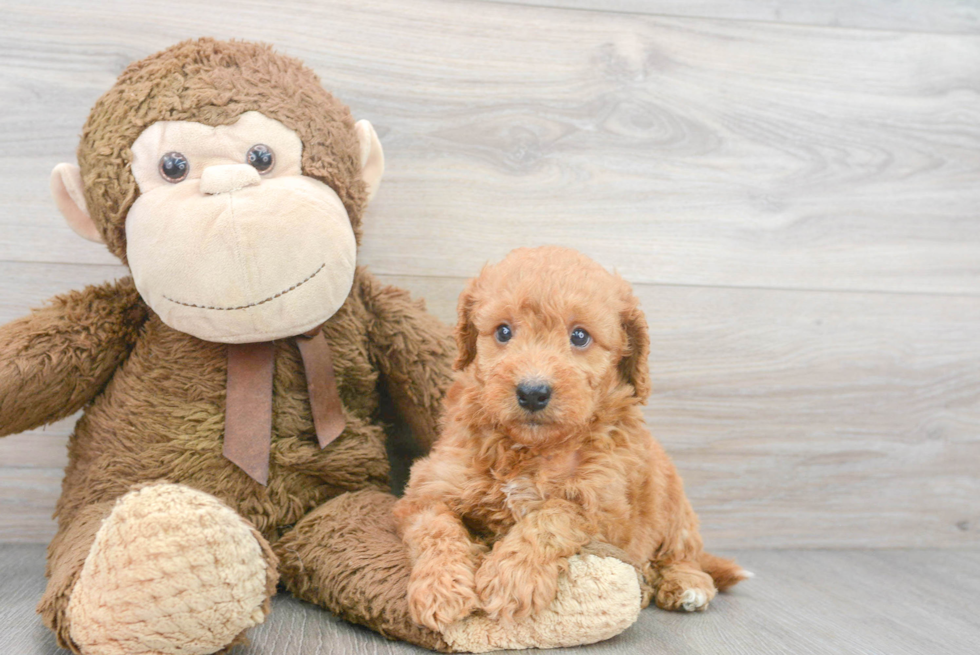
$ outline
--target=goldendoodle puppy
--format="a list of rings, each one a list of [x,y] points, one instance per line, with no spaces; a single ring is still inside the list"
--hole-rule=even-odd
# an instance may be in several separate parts
[[[479,608],[495,619],[518,619],[547,606],[555,597],[558,578],[570,558],[594,537],[620,548],[641,567],[656,604],[665,609],[702,610],[716,593],[749,576],[734,563],[704,552],[696,516],[686,498],[678,471],[645,426],[640,406],[650,394],[647,324],[628,283],[576,251],[556,247],[516,250],[469,282],[459,300],[457,378],[447,395],[444,428],[430,455],[414,464],[405,496],[396,504],[395,516],[414,563],[408,593],[413,619],[437,631]]]

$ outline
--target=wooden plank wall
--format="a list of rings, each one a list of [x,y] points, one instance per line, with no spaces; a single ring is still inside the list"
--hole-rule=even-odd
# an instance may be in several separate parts
[[[521,2],[357,0],[323,3],[299,0],[196,3],[185,0],[78,3],[36,0],[5,3],[0,39],[0,321],[12,320],[54,293],[125,274],[106,250],[75,237],[58,216],[47,190],[48,171],[59,161],[72,161],[77,136],[90,106],[127,63],[184,38],[206,35],[263,40],[307,61],[355,113],[375,123],[387,153],[388,175],[369,213],[361,260],[386,279],[426,297],[433,312],[449,322],[464,279],[516,246],[559,243],[580,249],[633,281],[652,325],[654,390],[646,416],[683,473],[709,543],[716,547],[980,547],[980,9],[976,3],[906,0],[726,2],[539,0]],[[0,541],[48,540],[71,420],[0,441]]]

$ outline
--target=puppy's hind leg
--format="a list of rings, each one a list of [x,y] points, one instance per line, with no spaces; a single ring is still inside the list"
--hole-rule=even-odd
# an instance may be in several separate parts
[[[668,610],[703,611],[718,592],[711,575],[703,571],[698,562],[689,560],[679,560],[667,564],[651,563],[646,568],[645,574],[654,591],[654,599],[658,607]]]
[[[736,584],[746,579],[753,577],[753,573],[743,569],[733,560],[716,556],[706,552],[702,552],[699,558],[699,563],[702,569],[711,576],[718,591],[725,591]]]

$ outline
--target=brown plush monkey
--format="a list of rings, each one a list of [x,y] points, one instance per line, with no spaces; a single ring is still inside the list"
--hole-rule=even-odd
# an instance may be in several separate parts
[[[78,150],[79,166],[56,166],[51,183],[59,207],[76,233],[104,244],[132,269],[132,278],[59,296],[43,309],[0,328],[0,436],[30,429],[86,408],[70,441],[68,467],[57,509],[58,531],[48,550],[48,587],[38,609],[62,646],[86,655],[210,654],[240,641],[246,630],[264,619],[279,580],[295,595],[387,635],[437,649],[540,645],[548,640],[530,629],[523,642],[500,638],[486,623],[455,627],[455,641],[411,622],[405,598],[409,562],[393,531],[384,432],[377,413],[385,393],[422,442],[432,442],[455,349],[448,330],[401,290],[383,286],[355,262],[362,214],[383,173],[383,154],[374,130],[323,89],[312,71],[262,45],[204,39],[178,45],[129,66],[91,111]],[[595,625],[578,620],[583,642],[596,632]],[[612,614],[629,617],[629,596],[624,610],[613,604]]]

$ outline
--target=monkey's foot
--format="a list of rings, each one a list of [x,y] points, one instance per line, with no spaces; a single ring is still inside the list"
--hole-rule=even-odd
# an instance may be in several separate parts
[[[275,559],[264,540],[238,514],[211,495],[176,484],[154,484],[124,495],[101,525],[70,598],[67,611],[71,639],[84,655],[207,655],[236,642],[246,629],[262,622],[269,609],[268,597],[275,591]]]
[[[484,615],[473,615],[450,625],[442,634],[452,650],[463,652],[485,652],[504,649],[553,648],[595,643],[618,635],[636,621],[641,607],[641,591],[636,569],[619,558],[580,554],[570,558],[568,571],[559,578],[557,596],[550,606],[538,613],[513,623],[494,622]]]

